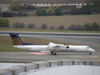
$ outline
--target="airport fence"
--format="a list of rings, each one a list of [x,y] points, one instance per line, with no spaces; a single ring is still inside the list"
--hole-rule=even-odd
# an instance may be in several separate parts
[[[39,69],[45,69],[51,67],[59,66],[70,65],[89,65],[93,66],[91,65],[96,66],[100,66],[100,62],[94,61],[95,62],[86,60],[83,61],[81,60],[48,60],[46,61],[34,62],[21,65],[14,66],[8,69],[0,70],[0,75],[23,75],[20,73],[26,72],[30,72],[28,71],[33,70],[37,71]]]

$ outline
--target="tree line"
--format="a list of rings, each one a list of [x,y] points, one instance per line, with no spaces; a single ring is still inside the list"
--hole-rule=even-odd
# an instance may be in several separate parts
[[[78,9],[77,10],[76,6],[72,6],[69,12],[66,13],[68,14],[75,15],[86,14],[87,15],[88,14],[92,14],[93,12],[90,5],[88,3],[86,6],[82,6],[82,8]]]
[[[7,11],[2,13],[2,16],[5,17],[21,16],[28,16],[28,11],[30,11],[31,9],[31,11],[37,13],[35,15],[39,16],[54,15],[62,15],[67,14],[76,15],[85,14],[100,13],[100,0],[86,0],[85,3],[88,3],[84,6],[81,7],[83,8],[77,8],[76,6],[72,6],[68,9],[65,9],[68,11],[63,12],[61,8],[59,6],[53,7],[54,6],[49,6],[49,9],[45,8],[36,8],[35,6],[31,5],[26,5],[28,4],[21,5],[19,0],[15,0],[11,1],[9,8],[10,10],[11,11],[13,12],[8,12]],[[35,11],[36,9],[36,12]]]
[[[95,22],[91,23],[93,24],[87,23],[83,25],[77,24],[78,25],[74,24],[70,25],[67,29],[65,26],[66,25],[60,25],[57,27],[51,26],[49,28],[47,24],[42,24],[40,28],[41,29],[51,29],[64,30],[76,30],[83,31],[81,30],[90,31],[100,31],[100,25]],[[12,28],[32,28],[37,29],[38,28],[35,24],[31,23],[28,23],[26,26],[24,23],[16,22],[12,24]],[[10,27],[10,24],[8,19],[0,19],[0,27],[6,27],[6,28]]]
[[[59,7],[46,9],[47,8],[36,8],[36,15],[39,16],[46,16],[59,15],[57,16],[67,14],[75,15],[78,14],[78,15],[83,14],[92,14],[92,9],[91,11],[90,5],[86,4],[88,5],[81,7],[83,8],[77,9],[76,6],[72,6],[68,12],[63,13]],[[4,12],[2,13],[2,17],[7,17],[20,16],[28,16],[28,13],[23,11],[18,11],[17,13],[15,12]]]
[[[88,5],[82,7],[83,8],[78,10],[77,8],[74,8],[75,11],[79,12],[79,13],[82,13],[82,12],[90,12],[91,11],[91,12],[99,12],[100,13],[100,0],[84,0],[84,3],[86,3]],[[24,4],[24,5],[21,5],[19,0],[12,0],[10,4],[9,8],[11,11],[21,11],[21,10],[35,10],[36,8],[35,6],[32,6],[32,5],[27,5],[27,3]],[[50,9],[55,9],[53,7],[49,7]],[[90,9],[88,11],[85,10]],[[82,10],[82,12],[79,11]],[[57,6],[58,7],[58,6]],[[73,9],[73,8],[72,8]],[[60,11],[59,11],[60,12]],[[61,14],[61,13],[60,13]]]
[[[31,5],[27,5],[27,3],[23,5],[21,5],[19,0],[12,0],[10,4],[9,8],[11,11],[15,11],[28,10],[35,10],[37,8]]]
[[[51,9],[41,8],[37,8],[36,11],[36,15],[39,16],[40,16],[53,15],[63,15],[63,14],[60,8],[58,7],[54,9]]]
[[[58,6],[55,10],[51,9],[41,8],[37,8],[36,11],[36,15],[39,16],[46,16],[49,15],[47,16],[58,15],[63,15],[63,14],[60,8]],[[26,12],[21,11],[17,12],[9,12],[7,11],[2,13],[2,17],[7,17],[20,16],[28,16],[28,13]]]
[[[85,0],[86,3],[90,5],[90,7],[93,12],[100,13],[100,0]],[[92,4],[91,5],[91,3],[92,3]]]
[[[91,23],[93,24],[87,23],[83,25],[78,24],[78,25],[73,24],[68,27],[68,30],[80,30],[93,31],[100,31],[100,25],[95,22]]]

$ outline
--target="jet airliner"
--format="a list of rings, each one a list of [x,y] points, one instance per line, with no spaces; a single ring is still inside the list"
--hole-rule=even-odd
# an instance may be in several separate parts
[[[18,35],[20,34],[17,33],[9,33],[13,43],[13,47],[27,50],[39,52],[51,52],[51,55],[56,55],[56,52],[88,52],[90,55],[93,51],[94,52],[96,51],[88,46],[85,46],[81,45],[83,46],[77,45],[68,45],[60,44],[56,44],[51,42],[47,45],[38,45],[26,43],[22,42],[22,41]]]

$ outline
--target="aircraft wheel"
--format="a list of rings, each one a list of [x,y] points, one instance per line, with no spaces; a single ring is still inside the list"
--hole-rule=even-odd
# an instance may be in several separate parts
[[[91,55],[93,53],[90,52],[89,54]]]
[[[56,53],[53,54],[56,55]]]
[[[53,55],[53,52],[51,52],[51,55]]]

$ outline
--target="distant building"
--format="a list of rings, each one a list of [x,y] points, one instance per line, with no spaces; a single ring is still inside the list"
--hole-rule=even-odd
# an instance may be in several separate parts
[[[52,4],[50,5],[57,4],[62,4],[66,3],[67,4],[72,3],[70,4],[77,3],[84,3],[85,0],[20,0],[20,3],[23,4]],[[0,0],[0,3],[5,4],[10,4],[12,0]]]
[[[56,8],[58,6],[61,10],[63,13],[68,13],[69,12],[69,8],[73,6],[77,6],[75,7],[79,9],[80,7],[81,9],[83,5],[86,5],[86,3],[84,3],[84,0],[20,0],[20,4],[22,5],[26,4],[27,5],[32,5],[36,7],[37,8],[44,8],[49,9],[51,7]],[[0,3],[3,3],[1,4],[0,5],[1,10],[2,12],[9,11],[9,4],[10,4],[12,0],[0,0]],[[29,12],[28,10],[28,14],[35,14],[35,10],[34,12],[32,11]]]
[[[37,8],[49,8],[49,6],[54,6],[54,7],[58,6],[63,10],[71,6],[76,5],[77,8],[81,8],[82,6],[83,4],[84,6],[84,1],[86,0],[20,0],[20,4],[22,5],[27,4],[28,5],[32,5],[36,7]],[[12,0],[0,0],[0,7],[2,8],[2,12],[7,11],[9,11],[8,7]]]
[[[9,11],[8,6],[10,5],[8,4],[0,4],[1,11],[0,9],[1,12]]]

